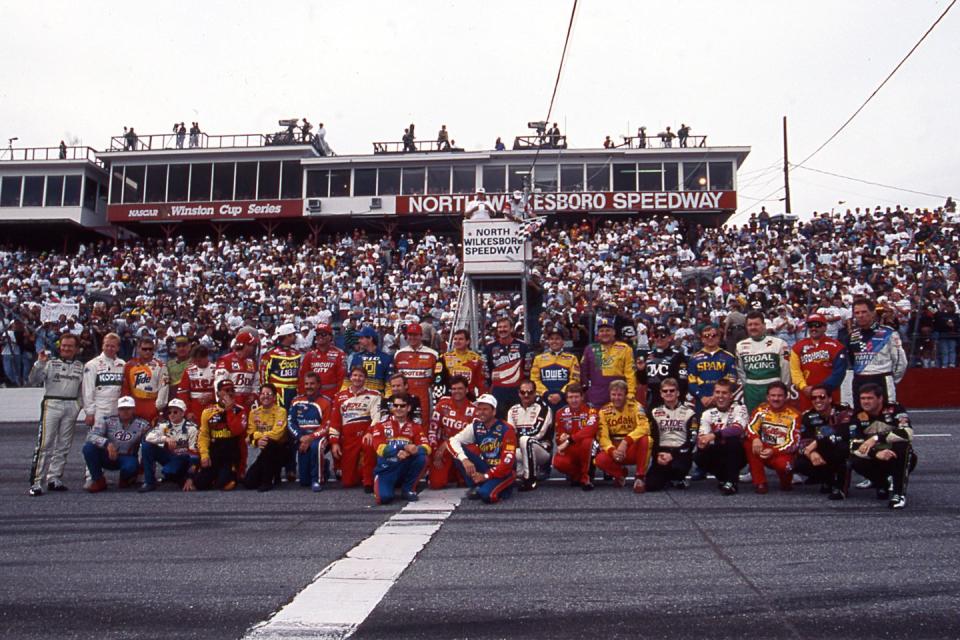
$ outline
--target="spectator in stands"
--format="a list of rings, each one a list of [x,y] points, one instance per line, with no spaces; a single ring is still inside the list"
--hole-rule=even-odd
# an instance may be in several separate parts
[[[604,140],[603,144],[603,148],[606,149],[614,148],[615,146],[614,142],[612,141],[610,136],[608,135],[607,135]]]
[[[199,140],[200,130],[198,122],[193,122],[189,132],[190,133],[189,144],[189,148],[197,148],[199,145]]]
[[[402,139],[403,145],[403,151],[404,153],[416,151],[416,147],[414,143],[414,136],[410,129],[411,128],[406,128],[403,135]]]

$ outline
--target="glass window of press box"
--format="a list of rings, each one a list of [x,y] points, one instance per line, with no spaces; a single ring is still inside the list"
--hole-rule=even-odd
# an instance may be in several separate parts
[[[257,198],[274,200],[279,197],[280,169],[280,162],[260,162],[258,180],[258,191]]]
[[[446,194],[450,192],[450,178],[451,166],[439,165],[441,166],[430,166],[427,170],[427,194]]]
[[[330,197],[346,197],[350,195],[351,169],[336,169],[330,171]]]
[[[684,191],[706,190],[708,185],[707,176],[707,165],[705,162],[693,163],[684,162],[683,165],[683,175]]]
[[[504,191],[506,177],[506,166],[487,166],[483,167],[483,187],[487,193],[499,193]]]
[[[281,199],[297,199],[302,197],[303,185],[303,173],[299,161],[283,161],[282,166]]]
[[[534,186],[542,192],[556,192],[558,189],[558,166],[555,164],[537,164],[534,169]]]
[[[147,167],[146,178],[146,201],[153,203],[165,201],[166,197],[167,175],[167,165],[151,165]]]
[[[233,200],[235,164],[231,162],[226,163],[215,163],[213,170],[212,195],[213,200],[219,201],[224,200]]]
[[[26,176],[24,180],[23,193],[23,199],[22,206],[27,207],[41,207],[43,203],[45,176]]]
[[[638,191],[661,191],[663,188],[663,168],[661,163],[638,163],[637,168]]]
[[[212,167],[212,163],[196,163],[191,166],[190,189],[190,201],[209,201],[211,193]]]
[[[234,200],[252,200],[256,198],[257,176],[258,162],[239,162],[236,164],[235,189]]]
[[[452,186],[453,193],[471,193],[475,191],[476,183],[476,170],[474,166],[468,165],[454,166],[452,170]]]
[[[530,169],[529,165],[510,165],[508,169],[508,179],[507,190],[510,192],[518,190],[523,190],[525,180],[527,180],[530,175]]]
[[[354,169],[354,196],[375,196],[377,192],[376,190],[377,184],[377,168]]]
[[[48,176],[46,186],[45,206],[61,206],[63,196],[64,180],[64,176]],[[96,183],[87,178],[87,191],[84,198],[84,206],[90,209],[95,209],[95,204],[90,203],[88,198],[91,187],[94,194],[96,193]]]
[[[710,188],[713,190],[722,191],[733,190],[733,164],[729,162],[708,162]]]
[[[613,178],[613,191],[632,191],[636,190],[636,163],[615,163],[612,168]]]
[[[584,183],[584,164],[562,164],[560,168],[560,187],[563,192],[576,192],[583,191]]]
[[[425,167],[402,167],[402,195],[418,195],[424,193],[425,171]]]
[[[401,183],[401,168],[381,168],[378,172],[378,195],[384,196],[399,195]]]
[[[610,187],[610,165],[606,163],[602,164],[586,164],[587,184],[587,191],[594,192],[605,191],[609,191]]]
[[[174,164],[169,166],[167,200],[171,202],[186,202],[188,199],[190,164]]]

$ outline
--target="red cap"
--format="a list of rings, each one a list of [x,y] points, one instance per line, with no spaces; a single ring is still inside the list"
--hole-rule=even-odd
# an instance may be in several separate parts
[[[331,325],[327,323],[318,323],[316,326],[316,333],[326,333],[333,334],[333,329]]]
[[[407,335],[413,334],[420,335],[423,333],[422,328],[419,323],[413,323],[407,324],[406,331]]]
[[[258,341],[257,337],[252,334],[248,332],[240,332],[234,340],[234,345],[240,346],[256,344]]]
[[[827,323],[826,317],[821,314],[815,313],[809,315],[806,319],[806,323],[817,322],[825,324]]]

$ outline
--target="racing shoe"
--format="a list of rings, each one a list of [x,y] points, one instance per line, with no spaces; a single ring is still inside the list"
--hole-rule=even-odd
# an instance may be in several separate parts
[[[641,494],[646,492],[645,480],[638,478],[634,480],[633,488],[633,492],[637,494]]]
[[[138,489],[138,493],[145,493],[152,492],[156,490],[156,485],[151,483],[143,483]]]
[[[671,481],[671,487],[675,489],[684,490],[689,489],[689,482],[685,479],[680,480],[675,480]]]
[[[770,491],[767,483],[760,483],[754,486],[755,493],[760,494],[766,494]]]
[[[415,491],[403,492],[403,499],[409,502],[415,502],[419,500],[418,495]]]
[[[719,487],[719,489],[722,494],[727,496],[736,494],[738,492],[738,488],[737,484],[728,481],[723,483]]]
[[[47,486],[47,491],[52,491],[61,492],[68,491],[68,487],[61,481],[58,479],[49,482]]]
[[[311,490],[316,493],[321,492],[323,489],[323,484],[318,481],[316,482],[312,482],[311,486]]]
[[[872,480],[866,479],[862,481],[855,484],[855,488],[860,489],[870,489],[873,485]]]
[[[104,491],[107,487],[107,482],[105,478],[106,477],[102,477],[96,481],[92,481],[87,491],[91,493],[96,493]]]
[[[41,496],[45,493],[43,488],[40,484],[36,484],[31,486],[28,492],[30,496],[35,497]]]
[[[846,496],[843,490],[839,488],[833,488],[829,494],[828,499],[832,501],[837,501],[844,500]]]
[[[906,507],[906,499],[905,495],[899,494],[892,494],[888,504],[890,508],[895,509],[902,509]]]
[[[222,491],[232,491],[236,488],[237,484],[237,482],[233,480],[231,480],[226,483],[222,486]]]
[[[690,474],[690,481],[701,481],[707,479],[707,472],[703,469],[698,467]]]
[[[590,480],[586,480],[585,482],[580,483],[582,491],[592,491],[595,487],[594,483]]]

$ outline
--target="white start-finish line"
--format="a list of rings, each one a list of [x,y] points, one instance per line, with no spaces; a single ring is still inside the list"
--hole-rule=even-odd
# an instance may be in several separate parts
[[[384,523],[370,536],[349,551],[346,556],[328,565],[290,602],[265,621],[253,626],[243,638],[250,640],[340,639],[349,637],[377,606],[389,590],[458,505],[464,494],[462,488],[422,492],[419,501],[410,503]]]

